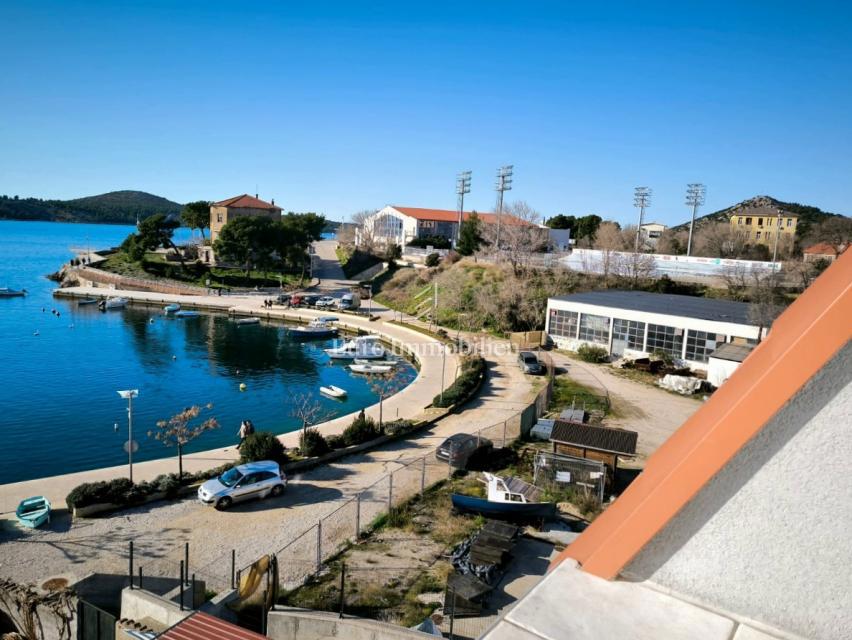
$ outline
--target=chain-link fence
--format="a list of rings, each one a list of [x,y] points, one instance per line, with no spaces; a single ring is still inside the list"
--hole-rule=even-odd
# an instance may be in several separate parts
[[[594,496],[599,504],[603,502],[606,477],[606,468],[603,462],[593,460],[574,457],[546,451],[537,451],[534,460],[534,475],[533,484],[542,489],[554,495],[571,492]]]

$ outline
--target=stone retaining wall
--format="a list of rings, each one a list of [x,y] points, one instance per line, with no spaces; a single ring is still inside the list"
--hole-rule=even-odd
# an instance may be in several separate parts
[[[203,288],[160,279],[150,280],[121,275],[88,266],[71,269],[68,274],[75,276],[81,283],[96,287],[106,286],[118,289],[133,290],[182,295],[204,295],[207,291]]]

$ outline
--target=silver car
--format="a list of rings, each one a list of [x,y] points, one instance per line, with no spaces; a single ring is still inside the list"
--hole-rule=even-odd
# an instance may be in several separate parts
[[[286,487],[287,481],[286,475],[280,468],[277,462],[270,461],[258,461],[234,467],[216,478],[208,480],[198,488],[198,499],[204,504],[213,505],[220,510],[228,509],[233,503],[254,498],[276,497],[282,495]]]

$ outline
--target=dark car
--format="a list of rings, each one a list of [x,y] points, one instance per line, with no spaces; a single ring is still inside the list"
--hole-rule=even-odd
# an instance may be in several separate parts
[[[454,434],[444,441],[436,451],[436,457],[439,461],[446,462],[453,468],[465,469],[472,458],[480,458],[487,455],[493,448],[492,442],[488,439],[468,434]]]
[[[301,306],[315,306],[317,302],[321,299],[322,296],[311,294],[306,294],[301,297]]]
[[[276,299],[276,303],[280,305],[292,304],[291,300],[292,296],[289,294],[279,294]]]
[[[535,374],[540,374],[544,372],[544,368],[538,359],[535,353],[528,351],[521,351],[518,356],[519,366],[524,373]]]

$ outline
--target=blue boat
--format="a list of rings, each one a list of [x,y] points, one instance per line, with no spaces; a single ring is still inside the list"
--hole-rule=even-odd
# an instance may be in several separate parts
[[[171,303],[173,304],[169,304],[164,307],[164,311],[166,314],[173,313],[180,311],[181,307],[180,304],[176,303]]]
[[[199,312],[195,311],[184,310],[180,310],[175,313],[175,317],[180,318],[195,318],[201,315]]]
[[[548,518],[555,515],[556,507],[553,502],[540,502],[540,491],[537,487],[517,478],[504,478],[488,473],[483,473],[488,489],[488,499],[458,494],[451,494],[452,506],[459,511],[480,514],[488,518],[501,519],[533,519]]]
[[[36,528],[50,521],[51,505],[48,499],[43,496],[34,496],[26,499],[20,502],[16,510],[16,516],[21,525],[30,528]]]

